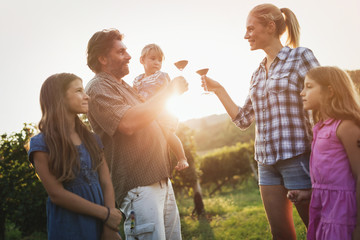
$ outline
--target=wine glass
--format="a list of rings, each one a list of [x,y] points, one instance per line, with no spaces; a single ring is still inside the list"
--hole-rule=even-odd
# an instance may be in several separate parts
[[[209,70],[209,68],[203,68],[205,69],[201,69],[195,72],[197,73],[201,76],[202,76],[206,75]],[[204,81],[204,89],[206,91],[201,94],[209,94],[207,86],[206,81]]]
[[[188,60],[181,60],[174,63],[174,64],[181,72],[181,76],[182,74],[182,70],[187,66],[188,62]]]

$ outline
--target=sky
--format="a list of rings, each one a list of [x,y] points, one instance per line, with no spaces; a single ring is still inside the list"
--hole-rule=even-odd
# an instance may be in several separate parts
[[[132,84],[133,79],[144,71],[139,61],[141,50],[146,44],[155,43],[161,47],[165,55],[162,71],[167,72],[173,78],[181,74],[186,78],[189,84],[189,91],[180,97],[174,99],[169,107],[182,121],[226,112],[214,94],[203,95],[200,78],[195,72],[201,68],[209,68],[208,76],[220,82],[238,105],[242,105],[248,93],[249,83],[252,74],[266,54],[262,50],[251,51],[248,42],[244,39],[246,19],[249,11],[256,5],[268,2],[280,7],[290,8],[296,15],[301,27],[300,45],[311,49],[321,64],[336,66],[348,70],[360,69],[360,0],[301,0],[296,1],[282,0],[267,1],[249,0],[180,0],[64,0],[60,1],[48,0],[0,0],[0,134],[18,132],[22,129],[24,123],[38,123],[41,117],[39,94],[41,86],[45,79],[54,73],[71,72],[82,78],[84,85],[95,75],[86,65],[86,49],[88,41],[95,32],[109,28],[116,28],[126,36],[123,41],[132,57],[129,64],[130,72],[124,79],[127,83]],[[187,59],[189,63],[182,73],[173,65],[175,61]]]

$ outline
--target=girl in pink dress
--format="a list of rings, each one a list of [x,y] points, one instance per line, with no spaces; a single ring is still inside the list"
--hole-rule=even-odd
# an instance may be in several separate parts
[[[306,201],[311,196],[309,215],[308,239],[340,240],[353,239],[360,239],[359,217],[360,191],[360,152],[357,142],[360,138],[360,98],[350,77],[343,71],[336,67],[318,67],[309,71],[305,79],[304,89],[301,94],[305,110],[311,110],[314,123],[312,149],[310,161],[310,172],[312,183],[312,191],[290,191],[288,197],[294,202]]]

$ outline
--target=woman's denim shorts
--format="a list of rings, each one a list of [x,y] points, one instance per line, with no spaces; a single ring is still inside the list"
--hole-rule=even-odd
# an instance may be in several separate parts
[[[304,153],[304,154],[288,159],[284,160],[280,160],[273,165],[264,165],[258,162],[259,185],[283,185],[287,189],[291,190],[300,189],[311,189],[311,181],[309,171],[309,163],[310,153]]]

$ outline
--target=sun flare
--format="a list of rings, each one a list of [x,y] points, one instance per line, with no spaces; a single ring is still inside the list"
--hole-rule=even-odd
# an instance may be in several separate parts
[[[183,118],[183,116],[181,116],[181,113],[185,112],[183,111],[182,111],[184,107],[179,98],[179,96],[172,96],[172,97],[168,99],[166,104],[166,108],[171,114],[180,119],[181,118]]]

